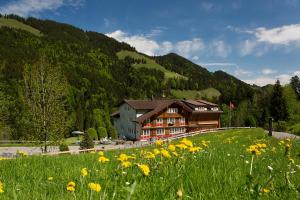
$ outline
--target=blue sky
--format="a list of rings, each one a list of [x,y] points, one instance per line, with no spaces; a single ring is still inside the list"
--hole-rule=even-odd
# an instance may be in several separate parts
[[[223,1],[177,0],[153,0],[149,1],[143,0],[105,0],[0,0],[0,13],[14,13],[25,17],[32,16],[71,24],[80,28],[104,33],[120,41],[124,41],[134,46],[137,50],[150,55],[162,55],[170,52],[174,52],[187,58],[205,67],[210,71],[223,70],[247,82],[262,85],[274,83],[277,78],[284,84],[289,82],[291,76],[300,74],[300,0],[243,0]]]

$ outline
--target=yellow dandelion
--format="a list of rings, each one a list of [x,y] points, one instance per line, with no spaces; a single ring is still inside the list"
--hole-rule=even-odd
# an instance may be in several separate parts
[[[4,187],[2,182],[0,182],[0,193],[4,193]]]
[[[263,194],[264,192],[265,194],[270,192],[270,190],[266,188],[263,188],[262,190]]]
[[[121,162],[121,165],[123,168],[127,168],[131,166],[132,165],[131,162],[127,161],[123,161],[125,162]]]
[[[184,144],[178,144],[174,146],[178,147],[180,150],[186,149],[188,147]]]
[[[161,149],[161,155],[166,158],[171,158],[171,157],[170,153],[166,150],[165,149]]]
[[[104,152],[103,151],[99,151],[98,154],[100,156],[104,156]]]
[[[162,140],[157,140],[156,142],[155,140],[155,145],[160,146],[164,143],[163,142]]]
[[[118,160],[122,162],[123,162],[128,160],[128,156],[125,154],[120,154],[118,158],[116,159]]]
[[[199,151],[203,149],[200,147],[190,147],[189,150],[190,153],[194,153]]]
[[[185,138],[184,138],[179,142],[183,144],[184,144],[189,147],[192,147],[193,145],[192,141]]]
[[[179,156],[177,152],[175,151],[173,151],[172,154],[177,157]]]
[[[0,156],[0,161],[3,160],[7,160],[7,158],[3,157]]]
[[[174,151],[176,151],[176,146],[172,144],[171,143],[168,147],[169,150],[173,152]]]
[[[160,150],[158,149],[154,149],[153,152],[155,155],[159,155],[160,154]]]
[[[100,156],[98,160],[100,163],[104,163],[109,162],[109,159],[103,156]]]
[[[84,177],[88,175],[88,171],[87,168],[83,168],[82,170],[81,168],[81,175]]]
[[[145,157],[147,159],[154,159],[155,158],[155,154],[151,152],[146,152]]]
[[[47,181],[48,180],[49,181],[53,181],[54,178],[52,177],[48,177]]]
[[[76,186],[75,182],[71,181],[67,184],[67,189],[66,187],[67,191],[74,192],[75,190],[75,186]]]
[[[138,164],[138,166],[142,173],[146,176],[148,176],[150,172],[150,167],[149,169],[148,165],[144,164]]]
[[[96,183],[89,183],[88,185],[90,189],[96,192],[100,192],[101,191],[101,187],[100,184]]]

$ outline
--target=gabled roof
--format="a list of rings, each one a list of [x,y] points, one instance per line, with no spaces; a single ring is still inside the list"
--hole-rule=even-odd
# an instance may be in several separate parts
[[[120,112],[118,111],[113,112],[110,116],[113,117],[120,117]]]
[[[157,115],[162,111],[173,104],[176,104],[182,107],[183,107],[183,109],[189,112],[190,112],[194,111],[188,107],[180,101],[178,100],[157,100],[157,103],[155,108],[149,112],[137,118],[136,121],[140,123],[144,122],[147,119],[153,116]]]
[[[124,100],[124,102],[125,102],[131,106],[132,108],[137,109],[150,110],[155,109],[158,105],[172,102],[175,100]]]

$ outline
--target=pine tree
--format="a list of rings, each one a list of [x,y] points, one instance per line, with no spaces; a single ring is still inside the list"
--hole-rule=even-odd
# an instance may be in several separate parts
[[[271,115],[276,122],[277,122],[280,120],[285,121],[288,119],[289,115],[287,105],[287,103],[283,96],[283,90],[279,80],[277,80],[275,85],[273,89],[273,94],[272,94],[270,111]]]

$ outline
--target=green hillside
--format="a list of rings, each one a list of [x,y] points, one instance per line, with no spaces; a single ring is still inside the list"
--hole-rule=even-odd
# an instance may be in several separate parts
[[[3,26],[11,28],[19,29],[30,32],[31,33],[37,36],[41,36],[42,35],[40,31],[39,30],[32,27],[21,22],[14,19],[10,19],[2,17],[0,17],[0,27]]]
[[[118,51],[117,55],[119,59],[125,59],[126,57],[130,57],[134,59],[138,59],[143,60],[146,62],[144,63],[133,63],[132,67],[133,66],[136,68],[146,68],[159,70],[163,72],[164,72],[166,80],[167,79],[172,78],[179,79],[177,78],[187,79],[187,77],[181,75],[175,72],[173,72],[169,70],[167,70],[162,66],[156,62],[154,62],[156,61],[136,52],[124,50],[119,52]]]
[[[187,99],[206,99],[212,101],[217,101],[221,93],[217,90],[213,88],[207,88],[207,89],[196,91],[198,90],[171,90],[171,93],[175,98],[180,99],[186,98]]]
[[[291,86],[292,85],[286,85],[283,89],[283,93],[285,98],[287,102],[289,113],[290,115],[288,123],[289,124],[288,131],[294,134],[300,135],[300,101],[295,92]]]

